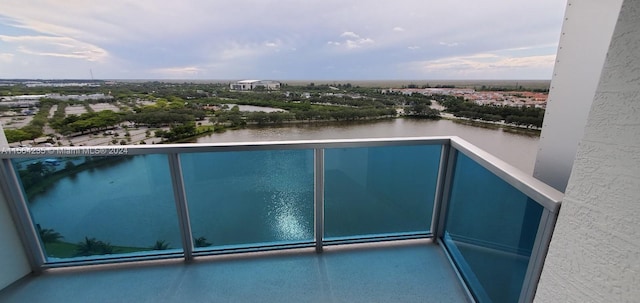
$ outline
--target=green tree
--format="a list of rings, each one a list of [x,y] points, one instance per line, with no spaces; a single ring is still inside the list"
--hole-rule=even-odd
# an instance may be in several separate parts
[[[196,248],[201,247],[207,247],[212,245],[212,243],[208,242],[206,238],[204,237],[197,237],[199,238],[194,238],[194,245]]]
[[[77,244],[76,252],[76,256],[84,256],[99,255],[110,254],[114,253],[114,249],[112,245],[108,242],[99,241],[94,238],[85,237],[85,240]]]
[[[40,237],[41,241],[46,244],[49,243],[53,243],[58,242],[62,239],[64,238],[61,234],[52,229],[42,229],[39,224],[37,227]]]
[[[169,243],[168,243],[163,240],[158,240],[151,248],[154,250],[164,250],[169,249]]]
[[[31,139],[31,135],[25,131],[21,129],[5,129],[5,135],[9,143],[15,142],[19,142],[22,143],[22,141]]]
[[[35,174],[44,175],[45,173],[45,168],[42,162],[38,161],[37,161],[27,165],[27,169],[30,173]]]
[[[77,166],[71,161],[69,160],[65,162],[65,170],[69,170],[74,168]]]

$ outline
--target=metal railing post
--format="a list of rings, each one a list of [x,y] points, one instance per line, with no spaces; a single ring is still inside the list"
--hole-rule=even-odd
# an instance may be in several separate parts
[[[194,247],[190,221],[182,171],[179,155],[175,153],[167,154],[169,162],[169,166],[174,194],[174,201],[175,201],[181,235],[185,261],[191,261],[193,258],[193,253]]]
[[[444,235],[444,231],[446,222],[446,217],[448,209],[451,189],[452,183],[453,181],[455,165],[457,157],[457,150],[449,144],[447,155],[446,164],[446,168],[444,171],[444,176],[442,184],[441,195],[440,200],[439,209],[437,213],[437,226],[435,227],[434,238],[438,241]]]
[[[316,148],[314,151],[314,212],[315,250],[319,253],[323,251],[324,220],[324,149],[320,148]]]
[[[547,209],[544,209],[542,213],[533,247],[522,288],[519,302],[533,302],[538,283],[541,275],[544,263],[550,244],[553,232],[557,219],[557,213],[554,213]]]
[[[449,156],[450,148],[450,144],[443,144],[442,146],[439,164],[438,173],[436,184],[436,190],[435,192],[433,210],[430,231],[432,234],[434,243],[437,243],[438,239],[439,229],[440,214],[440,210],[442,206],[442,202],[444,189],[447,177],[447,170],[448,166],[447,165]]]

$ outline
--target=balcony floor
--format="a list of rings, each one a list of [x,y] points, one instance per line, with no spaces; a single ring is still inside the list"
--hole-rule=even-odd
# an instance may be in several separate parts
[[[50,270],[38,276],[26,278],[0,292],[0,302],[238,302],[467,302],[465,293],[441,248],[426,240],[414,240],[369,244],[326,247],[324,253],[318,254],[309,249],[303,249],[264,253],[202,257],[189,264],[175,260],[128,264]]]

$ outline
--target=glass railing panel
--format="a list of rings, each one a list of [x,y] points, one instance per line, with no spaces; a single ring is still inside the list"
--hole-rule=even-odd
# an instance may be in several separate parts
[[[479,302],[518,302],[541,217],[543,207],[465,155],[458,152],[451,188],[444,234],[444,242],[474,295]]]
[[[108,157],[89,157],[13,159],[14,168],[22,186],[27,205],[44,249],[48,263],[68,261],[147,255],[155,253],[182,253],[181,241],[172,189],[167,157],[163,155],[146,155],[142,156]]]
[[[379,236],[401,233],[429,233],[432,217],[434,199],[441,149],[441,145],[422,145],[420,146],[399,146],[356,148],[344,148],[326,149],[325,154],[325,219],[324,236],[325,240]]]
[[[313,241],[314,203],[314,195],[313,150],[275,150],[267,151],[226,152],[181,154],[180,157],[194,242],[196,251],[201,250],[307,242]]]

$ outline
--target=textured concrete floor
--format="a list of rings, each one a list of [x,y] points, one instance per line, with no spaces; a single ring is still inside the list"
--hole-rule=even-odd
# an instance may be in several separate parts
[[[40,275],[22,280],[0,292],[0,302],[229,302],[466,302],[465,294],[440,247],[424,241],[404,241],[375,244],[328,247],[323,254],[316,254],[310,249],[199,258],[189,265],[177,260],[158,262],[50,270]]]

